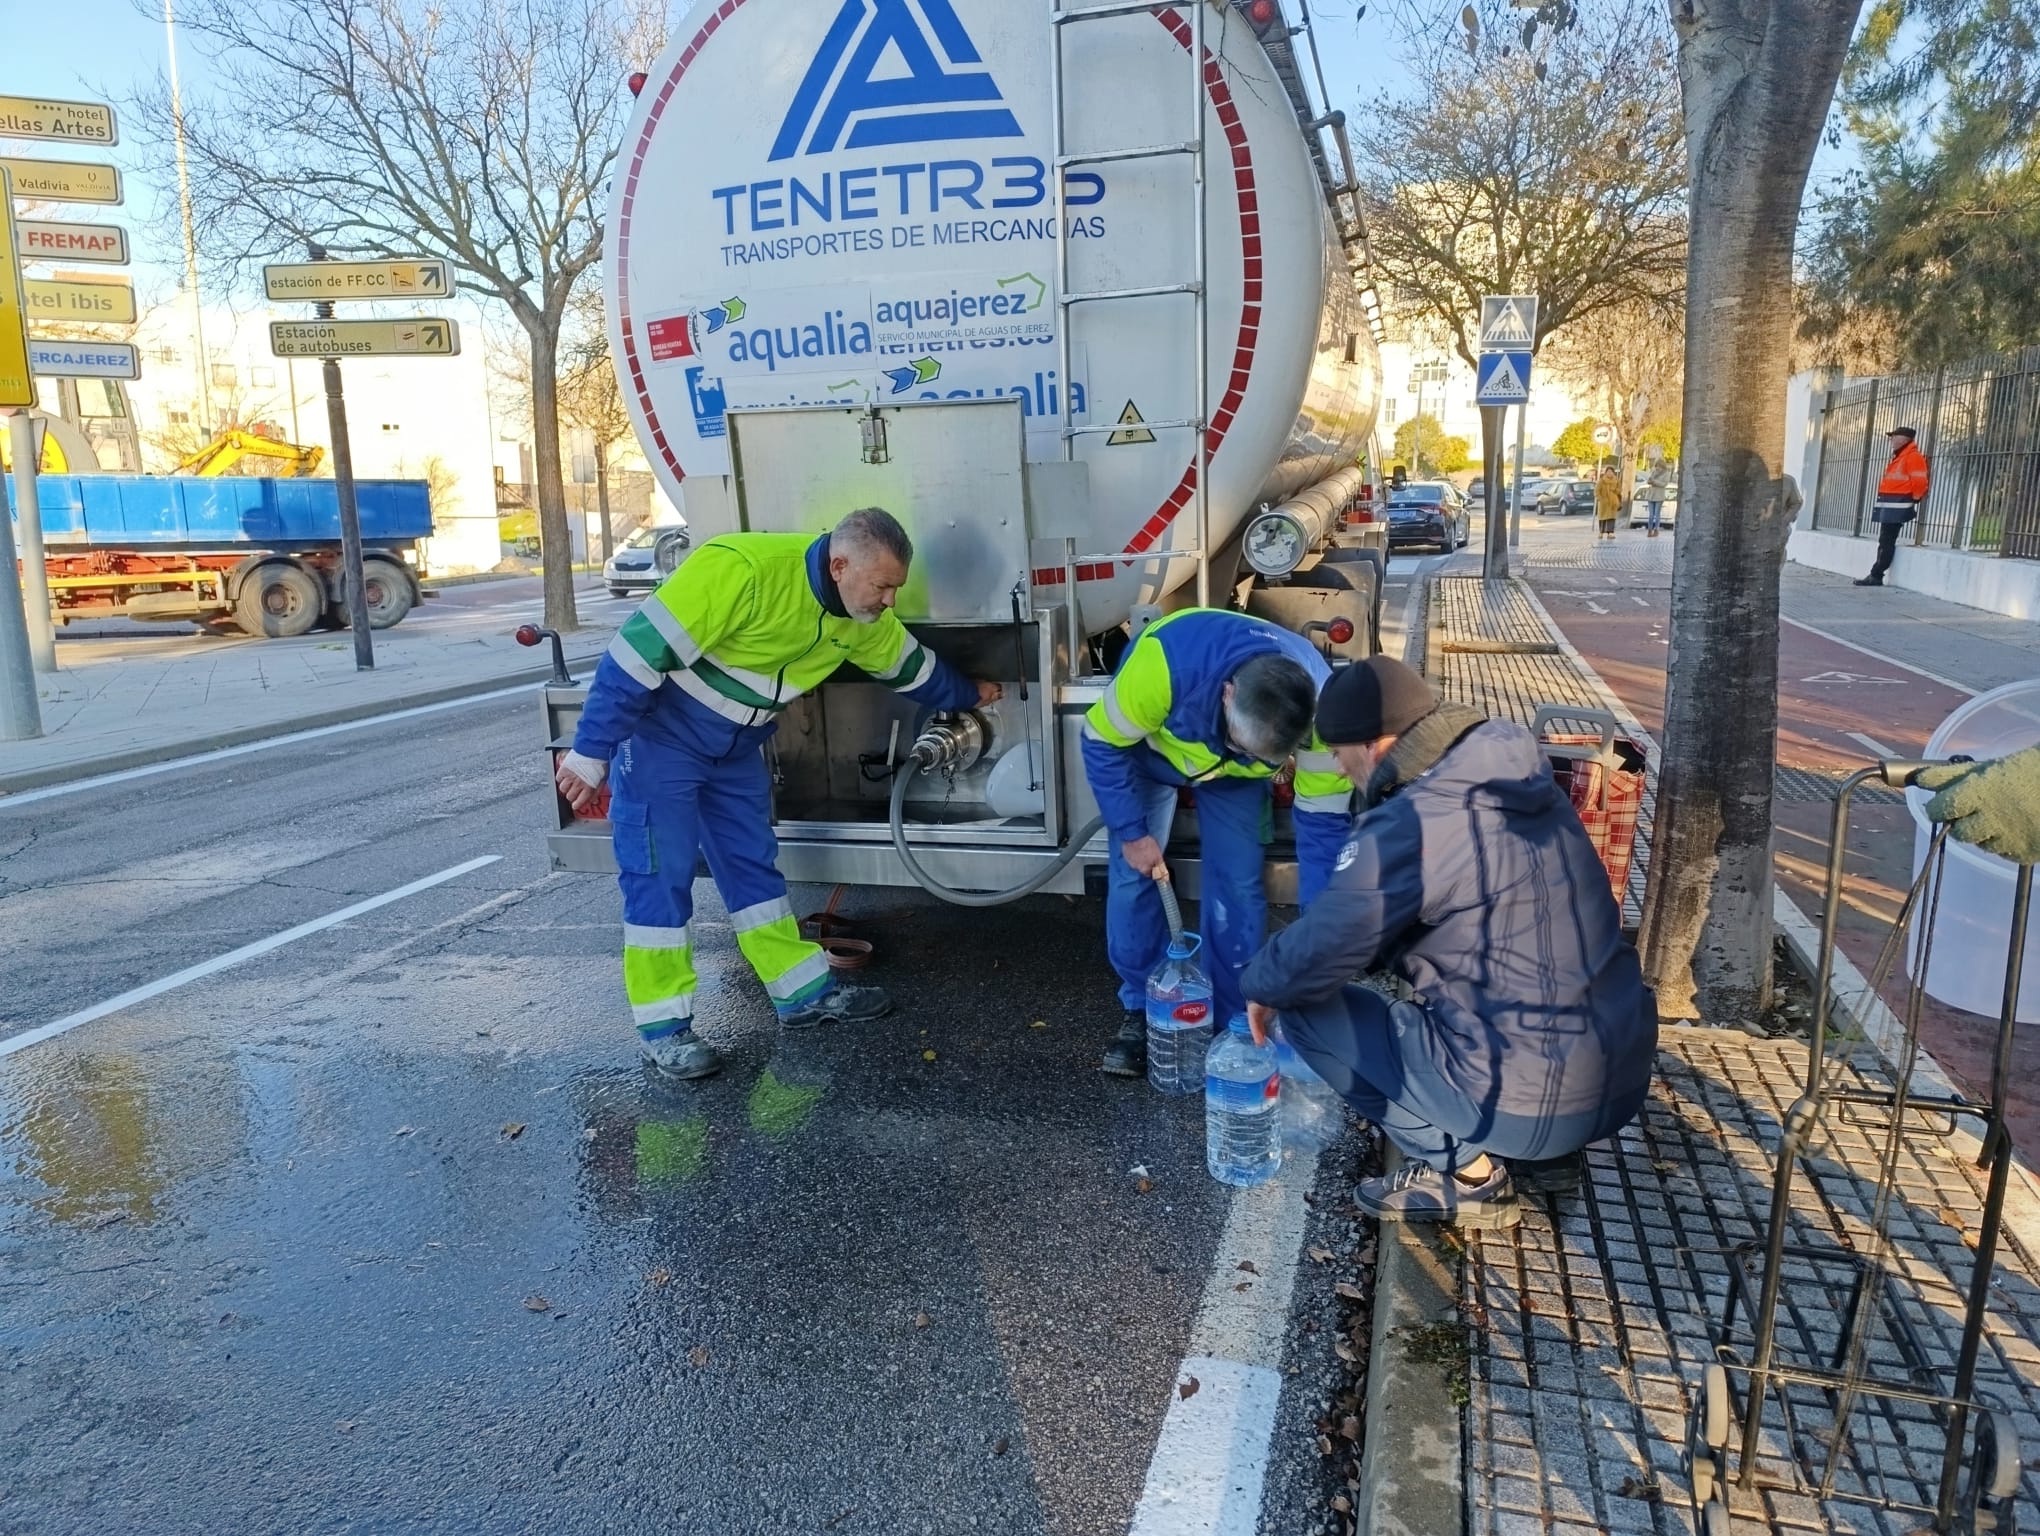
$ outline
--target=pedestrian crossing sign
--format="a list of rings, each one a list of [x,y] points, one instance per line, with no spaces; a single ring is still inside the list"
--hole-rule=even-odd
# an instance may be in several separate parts
[[[1479,345],[1479,351],[1527,350],[1534,347],[1538,301],[1536,295],[1490,295],[1483,297]]]
[[[1497,406],[1523,404],[1527,402],[1533,356],[1527,351],[1499,351],[1480,354],[1477,378],[1476,405]]]

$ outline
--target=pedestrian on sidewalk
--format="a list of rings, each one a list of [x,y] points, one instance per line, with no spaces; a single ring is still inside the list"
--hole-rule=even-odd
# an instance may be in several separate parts
[[[852,512],[821,536],[752,532],[722,535],[705,543],[626,621],[597,668],[573,742],[556,770],[556,789],[577,811],[590,804],[607,777],[612,793],[609,814],[623,900],[623,976],[644,1062],[663,1077],[694,1080],[720,1070],[721,1056],[692,1029],[697,977],[689,927],[698,854],[704,856],[728,911],[738,949],[756,972],[784,1026],[872,1020],[892,1007],[883,989],[835,980],[820,947],[802,937],[776,862],[771,779],[762,750],[788,706],[847,662],[914,702],[932,709],[969,709],[999,698],[999,684],[971,681],[918,643],[892,610],[913,558],[911,541],[895,517],[875,506]]]
[[[1394,1175],[1361,1181],[1354,1199],[1382,1221],[1516,1220],[1516,1185],[1504,1161],[1562,1166],[1633,1119],[1648,1093],[1657,1039],[1656,1003],[1622,927],[1606,871],[1531,732],[1437,697],[1420,676],[1401,662],[1378,656],[1335,672],[1318,700],[1317,729],[1364,802],[1329,885],[1295,922],[1268,942],[1240,977],[1257,1039],[1277,1015],[1296,1051],[1361,1114],[1376,1122],[1410,1161]],[[1415,991],[1414,1001],[1394,1001],[1349,979],[1387,965]]]
[[[1616,520],[1621,506],[1620,482],[1613,465],[1604,465],[1595,485],[1595,509],[1599,538],[1609,540],[1615,539]]]
[[[1916,431],[1910,427],[1898,427],[1886,434],[1893,455],[1881,475],[1871,516],[1879,529],[1877,553],[1869,575],[1854,582],[1859,588],[1884,586],[1884,576],[1893,564],[1899,532],[1916,518],[1930,490],[1929,462],[1916,445]]]
[[[1662,514],[1672,471],[1665,458],[1662,446],[1653,442],[1646,450],[1646,465],[1642,494],[1646,510],[1647,538],[1660,537]]]

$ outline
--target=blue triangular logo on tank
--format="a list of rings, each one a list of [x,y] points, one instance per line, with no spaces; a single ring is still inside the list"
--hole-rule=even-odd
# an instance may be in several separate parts
[[[768,158],[775,161],[803,154],[931,141],[1022,136],[1022,131],[949,0],[918,0],[918,14],[913,0],[845,0],[794,98]]]

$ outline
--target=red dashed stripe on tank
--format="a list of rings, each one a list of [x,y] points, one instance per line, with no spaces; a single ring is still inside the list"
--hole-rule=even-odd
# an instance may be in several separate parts
[[[1242,311],[1232,364],[1223,395],[1207,426],[1206,455],[1215,456],[1243,400],[1258,338],[1263,276],[1261,230],[1250,146],[1237,108],[1216,58],[1206,49],[1203,64],[1204,82],[1230,151],[1239,210],[1242,251]],[[746,0],[723,0],[684,49],[655,96],[628,162],[618,213],[616,292],[628,387],[641,407],[654,447],[678,481],[686,476],[647,387],[629,296],[630,242],[636,198],[651,138],[680,83],[716,31]],[[1129,554],[1145,553],[1164,534],[1195,493],[1197,466],[1194,453],[1177,485],[1124,547]],[[1189,22],[1173,7],[1152,14],[1186,52],[1194,43]],[[1107,580],[1115,574],[1112,564],[1096,563],[1078,567],[1079,580]],[[1060,567],[1034,571],[1036,584],[1060,584],[1065,576]]]

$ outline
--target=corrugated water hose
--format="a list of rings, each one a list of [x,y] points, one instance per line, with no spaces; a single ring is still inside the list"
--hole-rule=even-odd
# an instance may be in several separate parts
[[[906,869],[923,889],[950,903],[967,907],[989,907],[1004,904],[1034,893],[1063,870],[1105,825],[1103,816],[1094,819],[1077,832],[1063,851],[1023,884],[1000,890],[981,892],[964,891],[945,885],[922,868],[907,841],[904,823],[904,798],[912,773],[912,764],[905,764],[895,776],[890,799],[890,825],[892,841]],[[1172,931],[1180,932],[1180,914],[1172,915]],[[1173,899],[1163,885],[1165,903],[1173,913]]]

